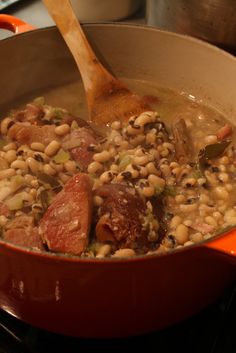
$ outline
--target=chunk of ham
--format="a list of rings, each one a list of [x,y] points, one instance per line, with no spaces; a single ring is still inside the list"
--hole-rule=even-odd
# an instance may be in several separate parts
[[[43,249],[43,244],[41,239],[39,235],[38,229],[34,224],[34,218],[31,216],[26,215],[22,215],[14,218],[13,219],[8,221],[5,227],[6,229],[4,233],[3,234],[3,239],[17,245],[33,248],[38,249]]]
[[[86,249],[88,244],[92,213],[92,209],[93,205],[92,200],[92,193],[89,176],[83,173],[79,173],[68,181],[62,191],[58,193],[40,221],[39,227],[41,236],[43,241],[51,251],[57,252],[68,253],[76,255],[81,255]]]
[[[39,235],[37,227],[28,227],[24,228],[17,228],[9,229],[4,233],[3,238],[5,240],[17,245],[40,250],[43,250],[43,243]]]
[[[25,109],[17,111],[13,113],[13,118],[21,122],[28,122],[31,124],[38,125],[42,125],[42,121],[41,119],[43,118],[44,114],[43,108],[33,103],[30,103],[26,105]]]
[[[47,125],[43,126],[31,125],[27,125],[24,123],[15,123],[8,131],[8,138],[9,138],[16,141],[20,144],[27,144],[29,145],[34,142],[39,142],[44,144],[45,145],[49,144],[51,141],[57,139],[58,137],[55,133],[55,125]]]
[[[73,159],[78,162],[80,166],[83,171],[86,171],[89,164],[92,162],[93,158],[94,151],[90,150],[89,146],[98,144],[97,143],[97,142],[92,131],[90,129],[86,128],[78,128],[80,129],[73,130],[70,134],[66,135],[62,142],[62,147],[70,152],[72,159]],[[74,142],[74,145],[78,144],[77,146],[73,147],[72,148]]]
[[[96,227],[96,236],[99,241],[104,242],[111,242],[118,248],[131,248],[136,249],[151,246],[147,238],[149,236],[142,226],[142,221],[145,214],[145,204],[138,194],[134,193],[126,186],[118,184],[107,184],[102,186],[95,191],[95,194],[103,199],[103,202],[98,211],[99,217]]]

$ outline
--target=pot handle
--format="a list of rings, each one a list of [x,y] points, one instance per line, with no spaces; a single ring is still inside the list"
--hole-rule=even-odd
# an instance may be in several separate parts
[[[1,14],[0,15],[0,28],[12,31],[13,32],[16,34],[26,32],[35,29],[33,26],[15,17],[9,15]]]
[[[213,251],[223,255],[226,255],[229,261],[235,265],[236,265],[236,229],[232,230],[231,230],[226,233],[221,235],[221,236],[215,238],[208,242],[204,244],[204,246]]]

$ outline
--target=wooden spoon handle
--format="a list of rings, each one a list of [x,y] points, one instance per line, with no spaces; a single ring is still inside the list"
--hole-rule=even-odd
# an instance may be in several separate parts
[[[75,15],[71,5],[70,0],[43,0],[43,1],[56,24],[63,37],[69,48],[75,60],[80,71],[81,75],[84,85],[86,91],[89,92],[94,85],[94,76],[97,79],[104,80],[104,78],[112,77],[107,71],[101,64],[98,60],[96,56],[90,46],[85,36],[77,18]]]

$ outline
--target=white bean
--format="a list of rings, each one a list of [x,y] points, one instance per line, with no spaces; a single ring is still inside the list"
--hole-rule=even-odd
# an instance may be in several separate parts
[[[114,257],[130,257],[135,256],[135,251],[133,249],[125,248],[124,249],[120,249],[115,252],[113,256]]]
[[[45,149],[44,153],[50,157],[54,156],[57,153],[61,146],[59,142],[55,140],[51,141]]]
[[[70,130],[70,126],[67,124],[63,124],[61,125],[56,127],[55,129],[55,133],[60,136],[63,136],[67,134]]]
[[[189,238],[188,237],[188,227],[187,227],[183,224],[179,224],[176,229],[175,233],[175,237],[178,243],[178,244],[182,245],[187,242]]]
[[[15,175],[16,173],[15,169],[11,168],[7,168],[9,169],[1,170],[0,173],[0,180],[7,178],[8,178]]]
[[[105,150],[99,153],[95,153],[93,157],[93,160],[97,162],[103,163],[108,161],[111,157],[110,153],[107,151]]]

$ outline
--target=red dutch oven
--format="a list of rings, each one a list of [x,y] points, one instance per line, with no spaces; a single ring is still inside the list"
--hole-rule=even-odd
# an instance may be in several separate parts
[[[83,337],[119,337],[150,332],[184,320],[217,299],[236,278],[236,231],[233,230],[198,244],[165,254],[138,257],[127,259],[88,259],[35,251],[15,246],[0,240],[0,307],[21,320],[43,329],[64,334]],[[154,82],[160,86],[190,93],[226,113],[233,124],[236,114],[236,58],[214,47],[196,39],[141,26],[125,24],[86,24],[84,29],[97,54],[110,70],[118,76]],[[27,98],[43,92],[48,88],[63,85],[73,81],[80,80],[80,76],[68,50],[55,27],[31,31],[5,39],[0,44],[0,63],[1,93],[0,98],[1,114],[12,108],[19,97]],[[10,16],[0,15],[0,26],[18,33],[34,28]]]

